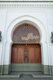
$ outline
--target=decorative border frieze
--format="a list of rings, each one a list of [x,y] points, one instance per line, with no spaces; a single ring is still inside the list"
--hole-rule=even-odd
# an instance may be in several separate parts
[[[20,2],[23,1],[21,2],[26,1],[24,2],[29,1],[32,2],[30,1],[41,2],[51,2],[52,1],[53,3],[53,0],[0,0],[1,2],[5,1],[3,2],[11,2],[15,1],[13,2],[20,1]]]
[[[4,4],[4,2],[0,2],[0,8],[53,8],[53,1],[52,3],[48,2],[47,3],[45,2],[40,3],[38,2],[31,2],[33,3],[30,2],[26,2],[28,3],[24,2],[26,3],[20,2],[9,2],[11,3],[7,2],[9,3],[5,2]]]

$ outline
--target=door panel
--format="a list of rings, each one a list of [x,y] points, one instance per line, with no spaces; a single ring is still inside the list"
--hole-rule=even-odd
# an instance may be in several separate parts
[[[31,44],[28,48],[29,52],[29,63],[35,63],[35,57],[34,46],[32,45],[31,47]]]
[[[17,56],[18,51],[16,46],[13,46],[12,50],[11,61],[13,63],[17,63],[18,61],[17,62],[18,54]]]
[[[35,63],[41,63],[41,50],[40,45],[36,45],[35,48]]]
[[[18,60],[17,58],[18,62],[19,63],[23,63],[23,54],[24,48],[21,46],[19,46],[18,49]]]

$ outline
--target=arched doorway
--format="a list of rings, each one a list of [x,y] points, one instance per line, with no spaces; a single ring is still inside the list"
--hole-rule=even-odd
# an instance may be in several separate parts
[[[11,57],[12,71],[37,71],[41,72],[41,51],[40,38],[40,34],[37,28],[31,24],[27,23],[22,23],[24,24],[21,24],[18,26],[16,28],[13,32],[12,41],[13,41],[11,53]]]

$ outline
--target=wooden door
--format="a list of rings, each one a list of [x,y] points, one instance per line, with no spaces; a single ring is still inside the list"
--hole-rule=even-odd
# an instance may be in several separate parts
[[[20,45],[14,44],[12,47],[11,61],[11,63],[15,64],[28,63],[32,63],[30,64],[35,63],[41,63],[41,48],[39,44],[28,44],[27,46],[25,45]]]

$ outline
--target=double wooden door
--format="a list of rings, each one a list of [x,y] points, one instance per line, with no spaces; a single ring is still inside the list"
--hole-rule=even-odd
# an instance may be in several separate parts
[[[19,44],[13,44],[12,47],[11,60],[12,65],[13,64],[17,64],[28,63],[32,63],[30,64],[35,63],[39,63],[37,64],[41,63],[41,46],[38,44],[26,44],[28,45],[22,44],[17,45]]]

